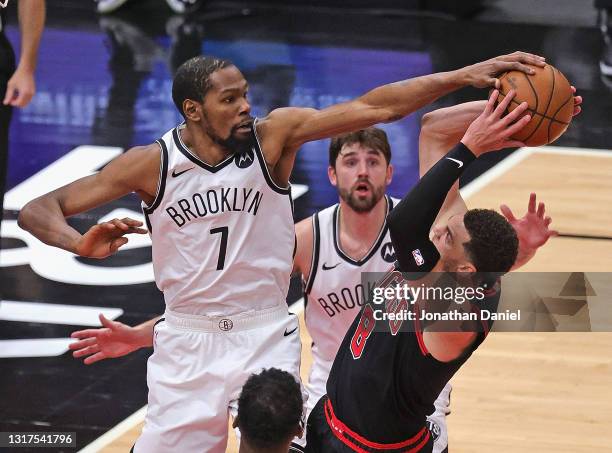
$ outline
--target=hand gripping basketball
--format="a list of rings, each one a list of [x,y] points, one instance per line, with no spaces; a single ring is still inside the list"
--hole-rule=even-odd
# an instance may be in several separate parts
[[[528,107],[527,103],[522,103],[515,108],[511,113],[504,115],[508,106],[515,95],[514,91],[509,92],[505,99],[496,106],[499,93],[498,90],[494,90],[491,95],[484,110],[469,126],[461,141],[466,146],[477,156],[487,152],[497,150],[508,147],[520,147],[524,144],[510,137],[519,132],[531,119],[529,114],[521,117]]]
[[[575,113],[576,100],[574,96],[575,90],[561,72],[550,64],[542,67],[536,67],[533,73],[529,74],[515,70],[504,73],[500,78],[500,92],[499,101],[503,100],[506,94],[513,89],[516,93],[515,97],[509,106],[508,111],[511,111],[522,102],[528,102],[531,119],[528,125],[513,137],[529,146],[539,146],[551,143],[557,139],[567,130]]]

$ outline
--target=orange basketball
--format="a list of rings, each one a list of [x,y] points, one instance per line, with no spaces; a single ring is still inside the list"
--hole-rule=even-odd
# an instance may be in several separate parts
[[[559,70],[548,64],[543,67],[534,67],[536,73],[531,75],[518,71],[509,71],[500,76],[501,87],[498,102],[512,89],[516,90],[516,94],[507,110],[511,111],[523,102],[527,102],[529,106],[527,111],[532,117],[531,121],[519,132],[511,138],[521,141],[529,146],[541,146],[552,142],[559,138],[567,129],[571,121],[574,107],[573,96],[568,80]]]

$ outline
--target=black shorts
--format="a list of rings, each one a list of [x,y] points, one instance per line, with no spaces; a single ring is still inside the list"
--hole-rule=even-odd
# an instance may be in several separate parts
[[[357,448],[352,448],[339,439],[333,432],[327,420],[326,413],[325,404],[328,398],[325,394],[317,403],[311,412],[307,422],[307,443],[305,453],[351,453],[356,451],[361,452],[378,452],[399,453],[406,450],[415,451],[409,448],[399,449],[379,449],[371,448],[361,445]],[[427,442],[418,449],[418,453],[431,453],[433,448],[433,436],[427,435]]]

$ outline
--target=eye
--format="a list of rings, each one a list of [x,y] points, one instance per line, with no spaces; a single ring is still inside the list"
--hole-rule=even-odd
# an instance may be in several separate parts
[[[352,167],[356,165],[356,161],[354,159],[350,159],[345,161],[345,165],[348,167]]]
[[[374,159],[373,159],[368,162],[369,164],[369,166],[374,167],[378,166],[380,162],[378,160]]]
[[[230,97],[223,99],[223,102],[226,103],[230,104],[230,103],[234,102],[234,97]]]

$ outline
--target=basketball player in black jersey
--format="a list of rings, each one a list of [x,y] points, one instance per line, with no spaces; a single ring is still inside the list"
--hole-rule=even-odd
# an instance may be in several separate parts
[[[82,233],[71,227],[65,218],[108,203],[132,192],[138,195],[149,212],[148,218],[164,223],[159,229],[151,231],[154,254],[159,257],[156,272],[157,286],[175,288],[164,292],[169,313],[188,319],[187,323],[210,326],[212,340],[201,344],[209,349],[207,357],[190,356],[194,364],[188,371],[195,376],[214,375],[226,383],[228,353],[222,343],[228,341],[228,330],[236,330],[249,323],[267,322],[265,307],[273,307],[278,315],[283,309],[283,323],[293,321],[283,308],[294,246],[291,214],[287,204],[274,204],[274,197],[289,195],[289,179],[298,150],[304,143],[363,128],[377,123],[394,121],[463,86],[490,87],[498,85],[497,73],[517,69],[529,74],[534,71],[529,65],[544,66],[544,58],[518,51],[451,72],[429,75],[378,87],[354,100],[319,110],[293,107],[275,109],[257,122],[251,117],[247,82],[237,67],[227,60],[204,57],[191,58],[178,69],[173,81],[173,101],[186,122],[167,133],[167,142],[134,147],[111,161],[99,172],[80,179],[29,202],[20,212],[19,225],[44,242],[84,257],[105,258],[115,253],[128,242],[127,233],[147,234],[141,222],[126,218],[101,223]],[[196,450],[215,452],[224,452],[227,440],[228,409],[235,410],[235,396],[246,380],[244,367],[237,367],[241,375],[223,390],[201,388],[214,382],[208,378],[196,389],[186,385],[177,390],[173,385],[176,366],[183,366],[170,349],[178,342],[158,341],[149,364],[149,403],[145,428],[134,449],[136,453]],[[194,200],[201,195],[188,191],[179,195],[180,183],[171,179],[178,191],[163,191],[168,184],[168,143],[177,148],[173,154],[197,164],[198,169],[190,171],[185,181],[208,178],[208,185],[220,187],[221,176],[239,167],[232,157],[255,148],[262,169],[255,175],[255,166],[247,170],[269,195],[262,203],[262,210],[268,209],[279,217],[275,224],[268,215],[255,219],[216,210],[212,216],[195,216],[191,207],[190,235],[180,233],[175,209],[186,196]],[[243,330],[253,341],[240,340],[232,350],[246,362],[264,367],[286,367],[297,373],[300,344],[289,337],[278,338],[277,332],[258,324],[257,329]],[[228,221],[235,226],[239,240],[220,240],[218,251],[211,245],[196,259],[187,259],[197,248],[194,244],[215,231],[223,235]],[[250,232],[269,224],[282,231],[283,243],[273,234],[239,247]],[[185,336],[176,322],[172,327],[167,315],[167,321],[157,326],[171,335]],[[247,288],[262,288],[262,282],[270,289],[270,298],[254,296]],[[153,213],[159,203],[177,203]],[[275,267],[252,262],[269,261],[274,254]],[[182,414],[176,420],[166,414],[177,409]],[[248,263],[252,272],[244,273],[240,263]],[[209,308],[212,299],[219,301],[218,310]],[[227,297],[215,297],[219,288],[227,292]],[[180,275],[191,274],[187,278],[171,276],[180,271]],[[260,252],[260,247],[272,252],[269,256]],[[221,286],[212,284],[213,280],[227,282]],[[274,347],[284,348],[283,354],[273,351]],[[190,348],[193,343],[186,341],[180,345]],[[232,316],[241,323],[227,322]],[[192,426],[201,426],[202,430],[194,431]],[[182,263],[174,266],[170,258]],[[170,232],[177,240],[168,240]],[[278,343],[284,338],[287,346]]]
[[[426,425],[426,418],[442,388],[485,338],[491,323],[487,321],[463,331],[447,329],[424,328],[417,315],[410,327],[374,316],[374,309],[397,313],[404,308],[416,311],[429,308],[418,301],[413,307],[407,300],[396,299],[380,306],[367,303],[346,334],[335,359],[327,384],[327,394],[319,401],[309,417],[307,429],[307,452],[432,452],[433,438]],[[495,109],[497,94],[495,90],[483,110],[483,103],[471,103],[433,113],[444,119],[432,127],[425,119],[423,128],[445,126],[442,133],[454,139],[454,143],[444,143],[445,151],[461,140],[428,171],[417,185],[390,214],[388,221],[397,260],[396,269],[385,276],[377,285],[381,289],[405,282],[415,286],[432,279],[437,271],[461,274],[471,286],[483,283],[479,279],[484,271],[499,275],[528,260],[529,256],[518,256],[518,241],[515,230],[504,217],[490,210],[467,210],[457,193],[456,181],[468,165],[485,152],[520,145],[509,138],[529,121],[529,115],[517,120],[527,107],[523,103],[511,114],[502,116],[509,102],[505,100]],[[486,294],[480,306],[495,311],[501,294],[498,281]],[[575,113],[579,112],[581,99],[576,97]],[[541,204],[537,211],[543,213],[545,207]],[[530,209],[536,215],[534,202]]]

